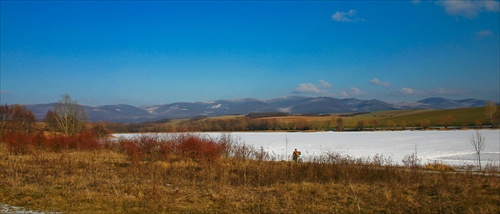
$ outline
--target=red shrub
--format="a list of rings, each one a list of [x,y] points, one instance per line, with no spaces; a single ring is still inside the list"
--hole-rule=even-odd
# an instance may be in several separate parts
[[[9,152],[13,153],[14,154],[24,154],[28,153],[30,145],[32,141],[32,136],[23,132],[7,132],[5,142],[8,148]]]
[[[203,160],[208,161],[214,161],[218,160],[225,149],[225,144],[218,143],[214,141],[208,139],[204,139],[198,136],[192,135],[184,135],[179,138],[178,148],[181,153],[195,159]]]
[[[126,154],[131,160],[132,162],[137,163],[144,159],[144,154],[141,150],[139,146],[137,141],[132,139],[121,139],[119,142],[122,152]]]
[[[15,154],[24,154],[28,153],[31,149],[42,149],[45,144],[47,140],[47,139],[42,131],[36,133],[16,132],[10,132],[6,133],[5,142],[7,144],[9,151]]]
[[[168,140],[157,135],[140,135],[131,139],[120,139],[118,142],[122,152],[126,154],[133,162],[144,161],[153,161],[165,159],[170,154],[179,154],[196,160],[209,161],[209,162],[218,160],[226,149],[226,143],[220,143],[194,135],[180,135],[172,139]]]
[[[75,139],[74,140],[78,149],[87,150],[95,150],[100,149],[102,145],[99,142],[98,136],[96,135],[91,131],[83,131],[77,135],[71,138]]]
[[[45,144],[46,148],[53,151],[69,150],[73,149],[80,150],[94,150],[102,148],[102,146],[97,136],[96,136],[90,131],[84,131],[73,136],[61,135],[54,135],[45,140]]]
[[[32,144],[35,146],[39,149],[43,148],[47,143],[48,140],[43,131],[38,131],[40,132],[35,133],[32,138]]]
[[[69,149],[70,144],[69,139],[67,136],[59,135],[54,135],[56,136],[51,136],[47,142],[46,143],[46,148],[56,152],[57,152],[67,149],[65,150]]]

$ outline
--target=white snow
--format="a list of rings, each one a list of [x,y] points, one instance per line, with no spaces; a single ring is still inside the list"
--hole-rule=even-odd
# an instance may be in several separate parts
[[[147,112],[148,112],[152,114],[160,107],[158,106],[145,106],[141,108],[145,109]]]
[[[476,165],[476,160],[474,155],[475,151],[471,143],[471,139],[477,130],[454,130],[452,131],[387,131],[365,132],[230,132],[231,136],[236,139],[239,139],[241,143],[252,145],[256,148],[262,148],[271,154],[284,159],[291,155],[292,151],[296,148],[301,151],[304,159],[312,156],[325,154],[329,152],[335,152],[357,158],[367,158],[376,155],[383,155],[384,158],[391,158],[394,164],[401,164],[401,160],[406,156],[416,152],[418,158],[421,158],[423,164],[430,162],[439,161],[447,164],[460,166],[465,165]],[[483,165],[490,164],[500,166],[500,130],[479,130],[479,133],[485,137],[485,150],[482,152],[481,161]],[[200,133],[212,137],[218,137],[223,133]],[[133,136],[133,134],[115,134],[116,137],[128,137]]]
[[[287,107],[289,108],[278,108],[278,111],[281,112],[286,112],[286,113],[290,112],[291,107]]]
[[[211,106],[211,109],[217,109],[221,107],[223,105],[221,104],[217,104],[219,105]]]
[[[4,213],[15,214],[19,213],[20,214],[44,214],[44,212],[39,212],[35,211],[27,210],[21,207],[13,206],[6,204],[0,203],[0,213]]]

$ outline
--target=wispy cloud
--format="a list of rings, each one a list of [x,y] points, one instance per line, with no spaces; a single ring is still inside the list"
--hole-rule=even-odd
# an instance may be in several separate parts
[[[295,92],[302,93],[327,93],[327,92],[326,88],[330,88],[331,86],[331,84],[323,80],[319,80],[319,84],[307,83],[302,83],[298,85],[295,89]]]
[[[319,93],[321,92],[317,86],[311,83],[301,83],[303,84],[299,84],[295,89],[296,92],[305,93]]]
[[[356,87],[350,87],[346,90],[340,91],[334,94],[334,95],[342,97],[350,97],[360,95],[366,94],[363,91]]]
[[[480,30],[482,31],[478,31],[474,33],[475,36],[479,38],[481,38],[493,36],[493,32],[489,30]]]
[[[386,87],[390,86],[390,83],[389,82],[385,82],[381,81],[377,78],[376,78],[369,80],[370,83],[376,85],[378,85]]]
[[[347,12],[344,12],[338,11],[331,16],[334,21],[339,22],[354,22],[367,21],[364,19],[356,17],[357,13],[357,10],[354,10],[352,9]]]
[[[466,17],[467,18],[473,18],[477,16],[481,12],[498,12],[500,9],[500,2],[493,0],[480,1],[464,0],[442,0],[435,3],[442,6],[449,15]]]
[[[354,87],[350,87],[349,90],[350,94],[353,95],[360,95],[365,93],[358,88]]]
[[[403,94],[408,95],[414,94],[414,90],[410,88],[404,87],[403,86],[400,90]]]
[[[329,88],[331,87],[331,84],[323,80],[319,80],[320,84],[324,87]]]

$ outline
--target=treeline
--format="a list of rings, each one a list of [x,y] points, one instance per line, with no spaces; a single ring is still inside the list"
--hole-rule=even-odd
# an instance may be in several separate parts
[[[285,113],[253,113],[243,116],[211,117],[201,116],[189,119],[181,120],[174,120],[163,123],[154,122],[125,124],[113,123],[107,123],[106,126],[114,132],[126,133],[127,132],[199,132],[222,131],[364,131],[387,130],[412,130],[472,128],[482,128],[497,127],[500,120],[499,108],[495,105],[488,105],[483,108],[467,109],[441,110],[423,114],[417,114],[408,116],[404,114],[388,115],[365,112],[335,115],[289,115]]]
[[[473,111],[453,110],[442,110],[431,114],[408,117],[397,115],[379,115],[368,112],[334,115],[291,115],[281,112],[255,113],[239,116],[235,115],[223,117],[212,117],[200,116],[189,119],[179,120],[164,119],[157,121],[138,123],[120,123],[104,122],[92,123],[88,122],[85,110],[66,94],[61,101],[54,106],[54,111],[48,111],[42,123],[36,123],[34,114],[24,106],[18,105],[0,105],[0,137],[5,139],[7,134],[20,132],[26,134],[38,131],[66,135],[75,135],[84,131],[92,133],[98,137],[106,136],[109,132],[118,133],[172,132],[251,131],[348,131],[426,129],[470,128],[497,127],[500,120],[499,107],[493,103],[489,103],[484,107]],[[463,117],[473,113],[474,117]]]
[[[329,130],[336,128],[331,126],[332,122],[330,121],[308,121],[310,120],[300,118],[283,120],[274,118],[264,118],[236,117],[229,119],[208,118],[193,120],[183,120],[175,122],[171,122],[162,124],[154,123],[132,123],[128,124],[114,123],[105,123],[107,128],[113,132],[120,133],[158,132],[189,132],[232,131],[288,131]]]
[[[111,133],[106,127],[104,123],[88,123],[86,112],[77,102],[72,100],[68,95],[64,95],[61,101],[54,106],[54,111],[47,112],[43,123],[38,123],[33,112],[21,105],[0,105],[0,142],[6,144],[10,152],[16,154],[21,154],[40,149],[59,151],[63,149],[95,149],[101,146],[98,140],[105,137]]]
[[[420,120],[412,124],[408,124],[404,121],[397,123],[391,120],[386,123],[382,124],[377,120],[351,119],[354,116],[294,116],[289,118],[263,117],[244,117],[237,117],[229,119],[211,118],[185,120],[161,124],[159,123],[133,123],[129,124],[111,123],[106,123],[106,127],[113,132],[118,133],[164,132],[213,132],[226,131],[230,132],[235,131],[356,131],[373,130],[420,129],[430,129],[431,121],[427,119]]]

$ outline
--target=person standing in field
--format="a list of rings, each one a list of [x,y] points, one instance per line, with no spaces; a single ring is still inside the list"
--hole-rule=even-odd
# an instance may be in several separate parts
[[[299,157],[301,154],[301,152],[296,149],[295,149],[292,155],[293,159],[293,161],[297,162]]]

